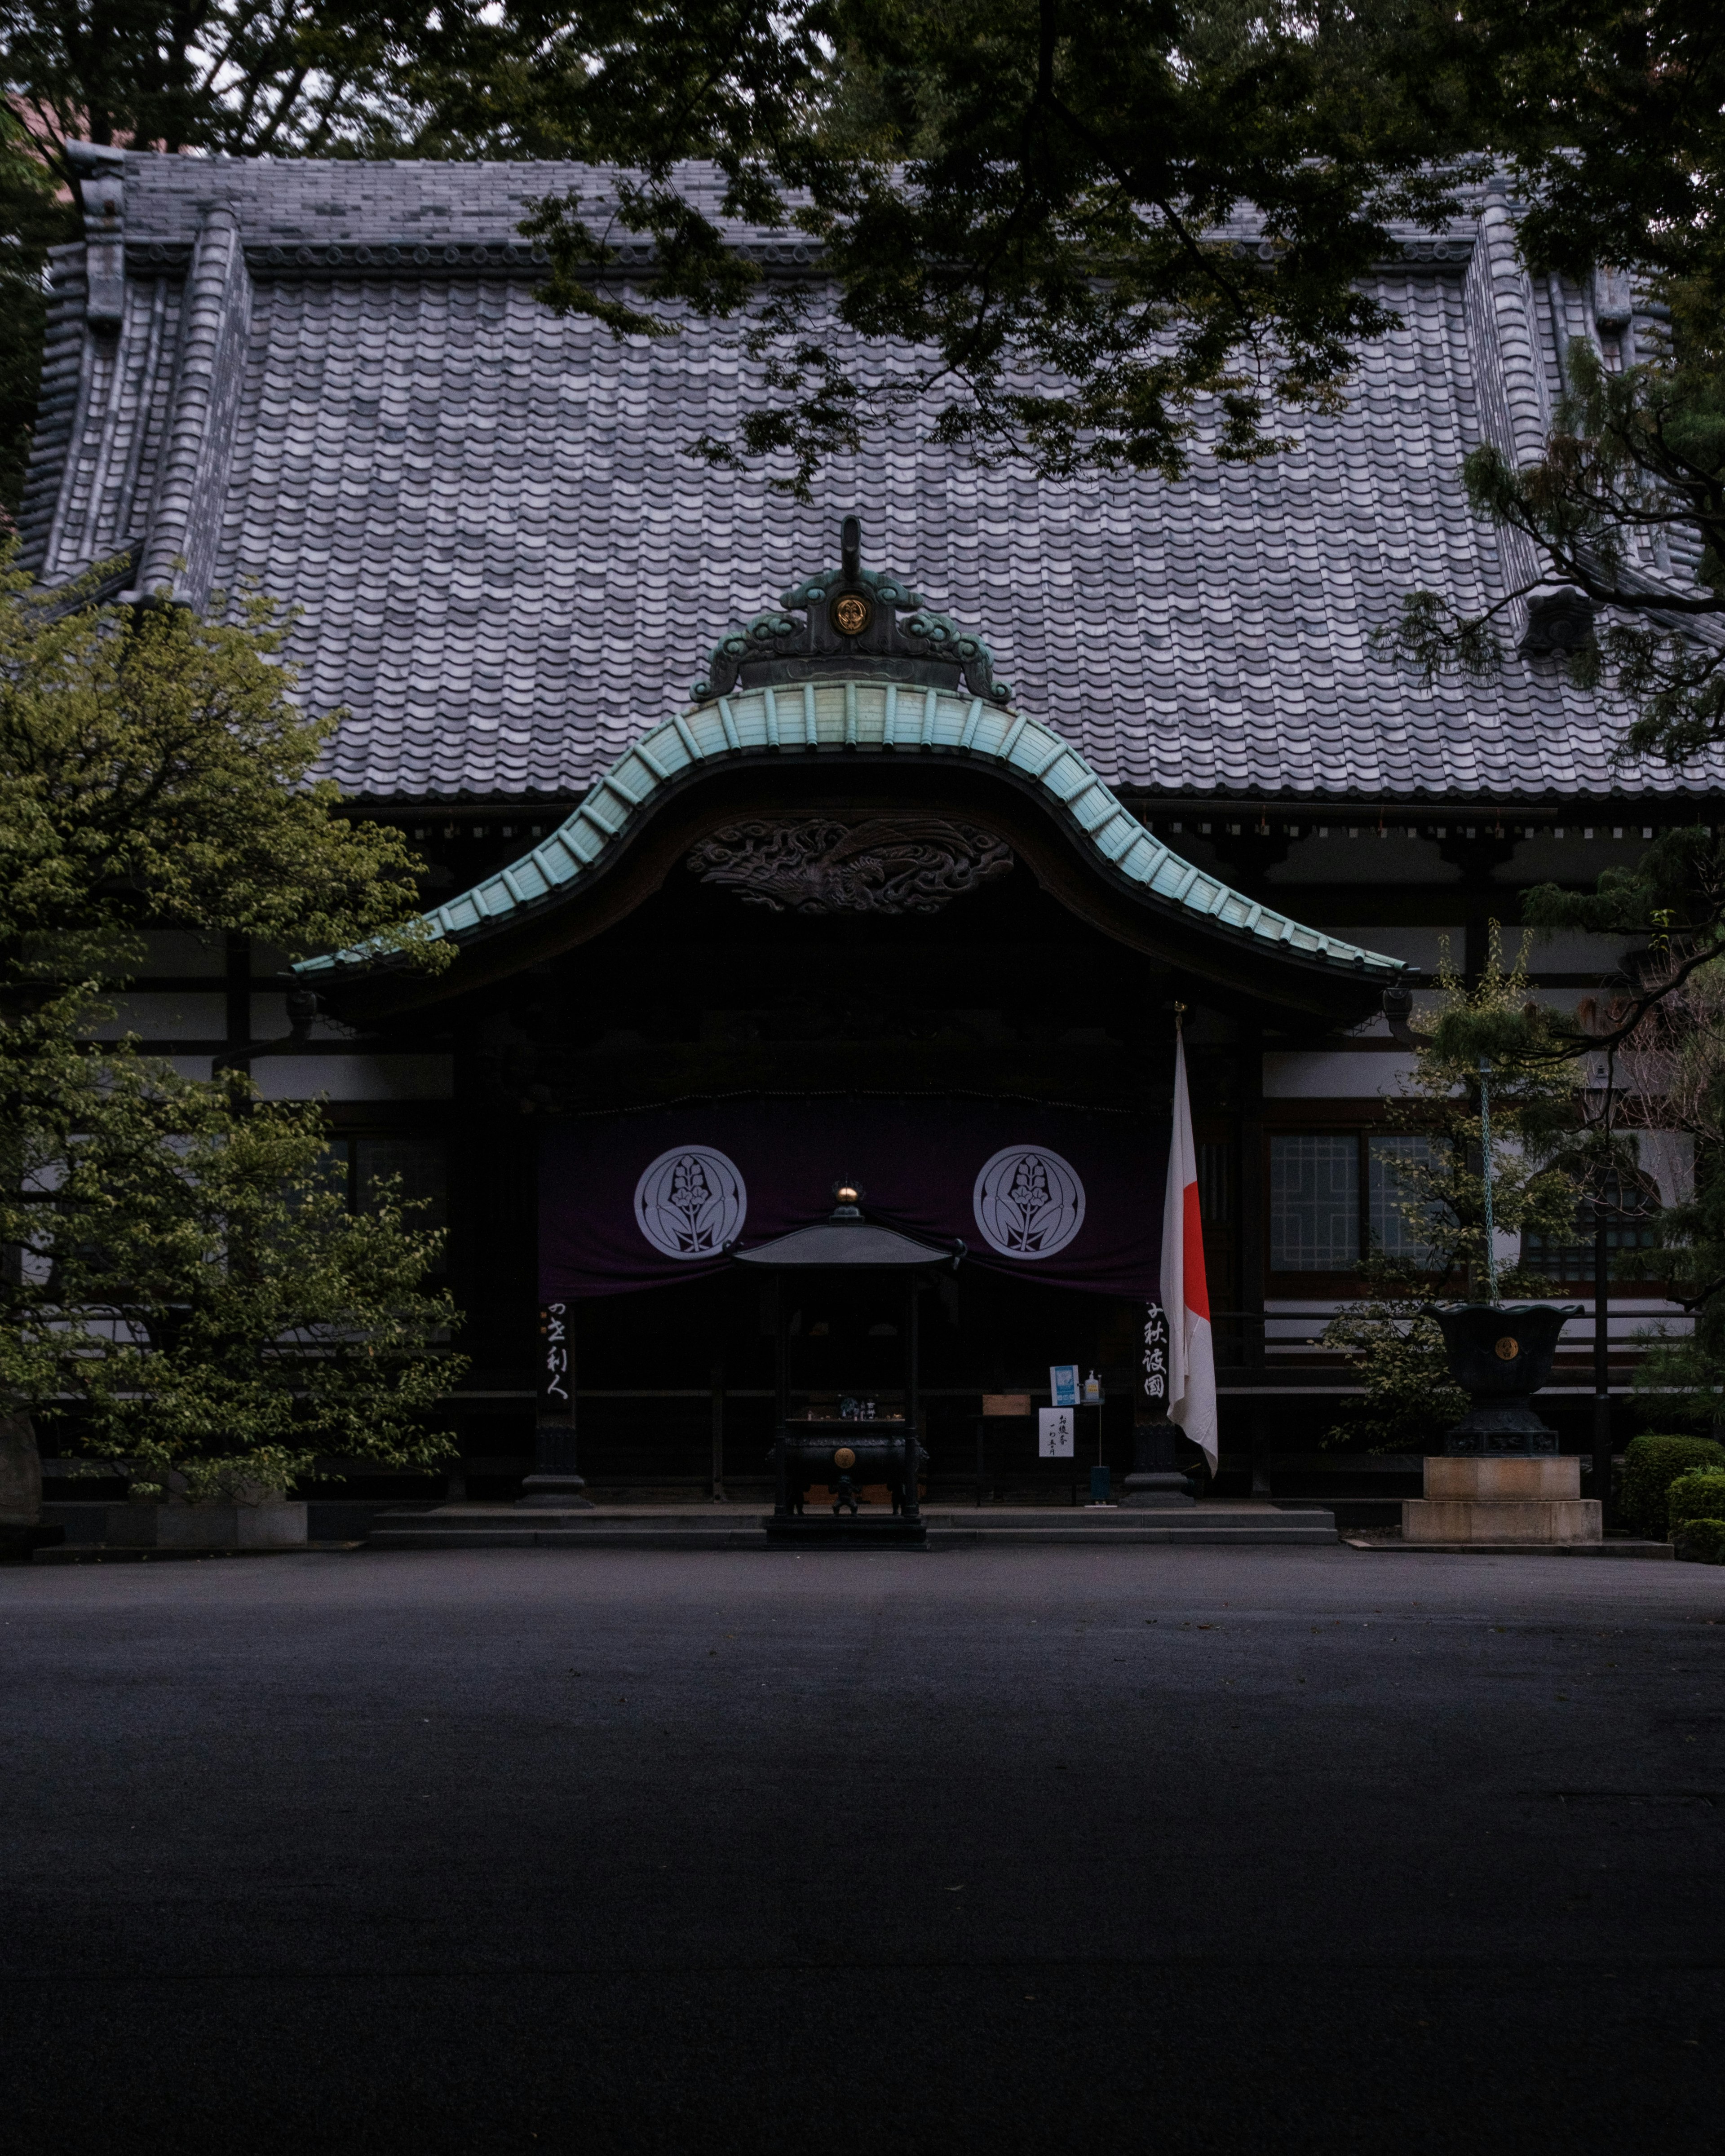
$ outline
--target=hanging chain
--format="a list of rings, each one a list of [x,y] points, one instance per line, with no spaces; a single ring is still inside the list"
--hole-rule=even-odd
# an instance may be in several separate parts
[[[1492,1066],[1485,1056],[1479,1059],[1486,1275],[1489,1302],[1494,1305],[1499,1301],[1492,1200],[1492,1177],[1489,1093],[1489,1081]]]

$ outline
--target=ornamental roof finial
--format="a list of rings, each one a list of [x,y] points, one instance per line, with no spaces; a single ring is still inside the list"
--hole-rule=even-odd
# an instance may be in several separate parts
[[[821,675],[875,675],[956,690],[963,682],[971,695],[999,705],[1010,701],[1010,688],[993,676],[992,655],[984,640],[928,607],[907,581],[892,572],[866,570],[862,566],[860,518],[848,514],[841,521],[840,567],[809,578],[781,593],[779,607],[728,633],[713,649],[705,677],[692,685],[695,700],[707,702],[735,689],[788,682]]]

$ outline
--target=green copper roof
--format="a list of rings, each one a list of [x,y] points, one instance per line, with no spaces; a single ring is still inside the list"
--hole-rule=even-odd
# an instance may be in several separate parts
[[[1029,783],[1114,872],[1165,901],[1285,952],[1389,981],[1404,972],[1403,963],[1333,938],[1248,898],[1170,850],[1126,809],[1081,754],[1045,723],[982,698],[886,680],[839,677],[740,691],[686,709],[646,733],[596,781],[578,808],[557,829],[514,862],[426,916],[436,935],[467,941],[573,889],[604,860],[657,793],[696,770],[762,753],[818,755],[847,751],[966,757],[1000,767]],[[381,942],[302,962],[295,971],[314,978],[387,957],[389,947]]]

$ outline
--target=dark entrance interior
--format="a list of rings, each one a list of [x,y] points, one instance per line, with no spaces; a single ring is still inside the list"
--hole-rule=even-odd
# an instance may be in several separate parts
[[[719,1467],[727,1495],[765,1496],[775,1400],[771,1283],[738,1274],[591,1301],[577,1307],[575,1333],[582,1471],[598,1496],[706,1494]],[[1081,1416],[1079,1468],[1099,1456],[1122,1476],[1131,1464],[1131,1389],[1140,1312],[1131,1301],[1052,1287],[968,1264],[920,1290],[921,1403],[932,1496],[968,1500],[978,1489],[978,1452],[988,1495],[1065,1496],[1073,1470],[1037,1459],[1034,1418],[981,1418],[983,1398],[1026,1394],[1045,1404],[1050,1363],[1075,1361],[1103,1376],[1106,1404]],[[797,1408],[860,1394],[896,1412],[902,1399],[903,1284],[844,1278],[793,1283],[787,1275],[791,1383]]]

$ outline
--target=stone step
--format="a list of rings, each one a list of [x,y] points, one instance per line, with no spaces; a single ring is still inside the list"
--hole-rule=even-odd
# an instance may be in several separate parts
[[[1568,1543],[1546,1541],[1420,1541],[1385,1537],[1352,1536],[1343,1537],[1352,1548],[1376,1552],[1404,1552],[1425,1554],[1543,1555],[1670,1560],[1676,1555],[1671,1543],[1626,1538]]]
[[[368,1547],[379,1549],[518,1547],[768,1548],[770,1514],[714,1506],[555,1508],[453,1504],[428,1511],[380,1514],[372,1526]],[[1333,1514],[1324,1507],[1208,1505],[1148,1512],[1096,1508],[926,1509],[922,1515],[927,1548],[1059,1543],[1111,1547],[1178,1543],[1335,1545],[1338,1540]],[[904,1546],[902,1527],[889,1513],[875,1513],[838,1523],[845,1546]],[[832,1525],[821,1515],[809,1515],[770,1537],[772,1546],[832,1546]]]

